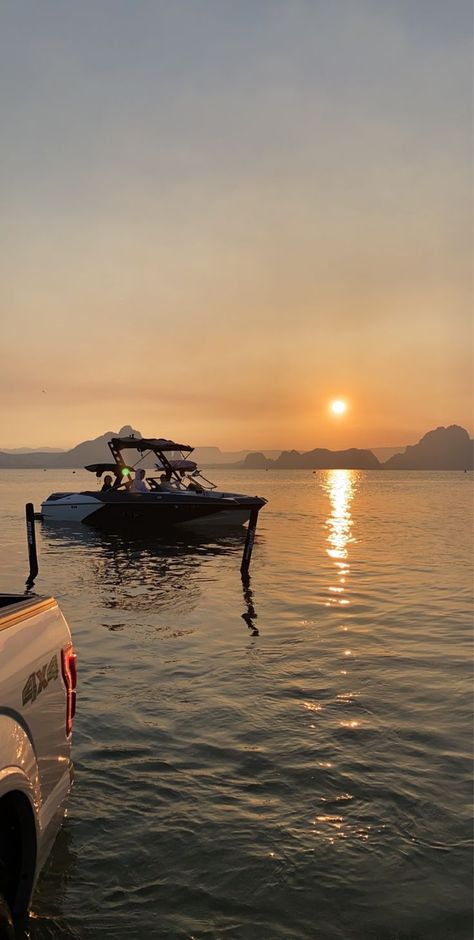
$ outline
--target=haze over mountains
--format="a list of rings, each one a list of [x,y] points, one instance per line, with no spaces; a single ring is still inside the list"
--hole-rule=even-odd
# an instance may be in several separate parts
[[[108,442],[112,437],[133,435],[138,438],[142,437],[141,432],[127,425],[123,427],[118,431],[109,431],[95,439],[83,442],[68,450],[46,447],[42,449],[23,448],[9,449],[0,449],[0,468],[24,469],[45,468],[49,469],[60,468],[71,468],[78,469],[90,463],[112,460],[108,446]],[[249,451],[245,450],[230,452],[223,452],[216,446],[195,447],[194,457],[201,466],[217,466],[237,463],[244,460]],[[269,459],[278,457],[280,450],[266,450],[265,454]]]
[[[456,470],[473,469],[473,442],[465,429],[454,424],[446,428],[440,427],[425,434],[416,445],[408,445],[403,452],[394,454],[394,448],[379,448],[379,454],[389,458],[382,463],[372,450],[354,448],[338,451],[318,448],[302,453],[297,451],[233,452],[223,452],[217,447],[196,447],[193,456],[201,466],[226,466],[237,468],[260,469],[325,469],[336,468],[359,469],[411,469]],[[68,451],[58,452],[49,448],[39,452],[25,450],[13,452],[0,451],[0,469],[43,469],[80,468],[92,463],[110,460],[111,456],[107,444],[111,437],[134,435],[140,439],[141,433],[130,426],[124,426],[117,432],[110,431],[93,440],[82,442]]]
[[[44,453],[59,453],[64,452],[65,448],[60,448],[50,447],[44,446],[46,447],[41,447],[33,448],[29,447],[13,448],[3,448],[3,453],[10,454],[22,454],[43,452]]]
[[[276,468],[293,469],[297,468],[318,469],[326,468],[409,470],[423,469],[438,470],[458,470],[473,469],[473,451],[474,441],[470,439],[467,430],[452,424],[449,428],[440,427],[425,434],[416,445],[408,445],[403,452],[393,455],[384,463],[380,463],[376,456],[369,450],[350,449],[343,451],[331,451],[324,449],[317,449],[301,454],[296,451],[283,452],[276,461],[270,461],[264,458],[262,454],[249,454],[243,464],[250,468]]]

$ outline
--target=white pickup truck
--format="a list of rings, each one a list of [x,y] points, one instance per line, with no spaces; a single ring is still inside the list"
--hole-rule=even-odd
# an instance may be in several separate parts
[[[71,736],[76,694],[76,662],[69,629],[55,598],[33,595],[0,595],[0,939],[14,937],[12,921],[21,921],[27,914],[35,884],[49,853],[64,816],[65,804],[72,783]]]

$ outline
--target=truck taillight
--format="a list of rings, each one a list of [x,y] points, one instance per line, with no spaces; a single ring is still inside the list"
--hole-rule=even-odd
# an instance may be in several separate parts
[[[72,644],[69,644],[62,649],[61,654],[62,674],[64,681],[67,695],[66,706],[66,734],[68,737],[72,730],[72,726],[76,705],[76,686],[77,682],[76,659]]]

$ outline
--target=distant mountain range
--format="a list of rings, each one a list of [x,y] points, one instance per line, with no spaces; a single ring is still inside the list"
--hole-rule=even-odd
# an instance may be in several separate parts
[[[252,469],[262,468],[287,469],[303,468],[308,469],[326,469],[330,468],[402,470],[422,469],[429,470],[456,470],[473,469],[474,442],[463,427],[452,425],[446,428],[440,427],[425,434],[416,445],[408,445],[403,452],[391,456],[382,464],[371,450],[350,449],[341,451],[333,451],[318,448],[308,452],[285,451],[275,460],[270,460],[260,453],[250,453],[240,465]]]
[[[135,435],[138,439],[142,436],[140,432],[129,426],[124,426],[119,432],[109,431],[95,439],[82,442],[71,449],[63,452],[39,451],[27,453],[14,453],[0,452],[0,468],[31,469],[39,468],[44,469],[81,468],[90,463],[111,461],[112,457],[107,442],[113,437]]]
[[[23,447],[21,448],[3,448],[3,452],[7,454],[22,454],[43,452],[44,453],[60,453],[64,451],[64,448],[46,447],[33,448],[27,447]]]
[[[407,446],[402,453],[395,453],[393,448],[377,448],[378,455],[388,457],[383,464],[372,450],[352,448],[340,451],[318,448],[302,453],[297,451],[235,452],[223,452],[217,447],[197,447],[193,456],[201,466],[223,466],[251,469],[325,469],[336,468],[359,469],[407,469],[454,470],[473,469],[473,442],[464,428],[454,425],[445,428],[440,427],[425,434],[417,444]],[[49,448],[42,451],[30,451],[26,448],[15,451],[0,451],[0,469],[44,469],[81,468],[88,464],[110,460],[111,456],[107,444],[112,437],[135,435],[138,439],[143,435],[131,426],[124,426],[117,432],[110,431],[93,440],[82,442],[68,451],[58,452]]]
[[[240,466],[253,469],[259,468],[288,469],[331,469],[335,468],[354,469],[379,469],[383,466],[371,450],[353,448],[340,451],[332,451],[327,449],[317,448],[311,451],[302,454],[295,450],[282,452],[276,460],[269,460],[260,453],[249,453]]]
[[[124,426],[118,431],[109,431],[97,438],[89,441],[85,441],[68,450],[57,448],[46,447],[39,449],[25,447],[13,449],[0,448],[0,468],[30,469],[39,468],[79,468],[91,463],[110,460],[111,456],[108,446],[108,442],[112,437],[132,435],[140,439],[143,434],[129,426]],[[242,450],[231,452],[225,452],[214,446],[195,447],[194,456],[200,466],[219,466],[227,464],[235,464],[245,459],[249,450]],[[265,456],[269,458],[275,458],[280,454],[280,450],[265,450]]]

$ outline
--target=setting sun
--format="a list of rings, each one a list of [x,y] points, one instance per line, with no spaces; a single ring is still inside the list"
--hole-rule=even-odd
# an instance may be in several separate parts
[[[345,401],[341,400],[335,400],[331,403],[330,407],[333,413],[337,415],[341,415],[345,413],[347,409],[347,405]]]

